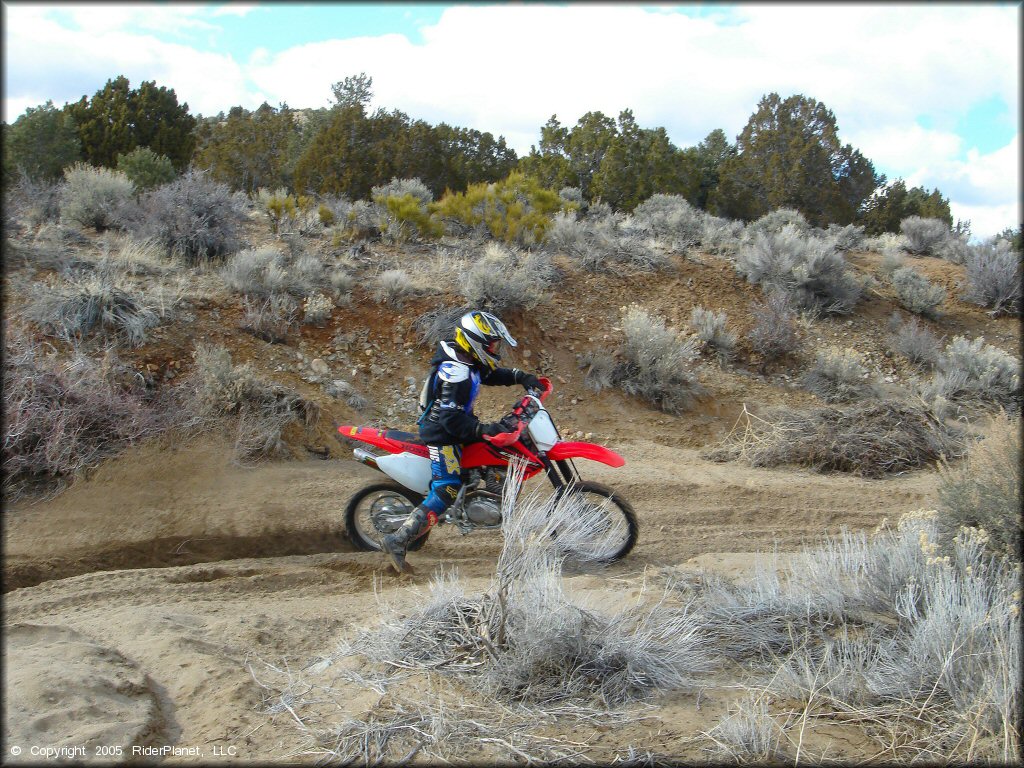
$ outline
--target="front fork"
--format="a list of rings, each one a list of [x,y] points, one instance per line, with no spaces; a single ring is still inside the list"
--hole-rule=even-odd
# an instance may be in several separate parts
[[[546,456],[541,456],[540,459],[544,467],[546,475],[556,490],[562,489],[566,487],[574,484],[580,480],[580,475],[574,464],[569,460],[564,459],[553,461]]]

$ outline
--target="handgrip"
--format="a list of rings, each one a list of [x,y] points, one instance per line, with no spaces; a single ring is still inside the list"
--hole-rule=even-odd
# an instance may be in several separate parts
[[[517,441],[522,433],[524,426],[524,422],[520,422],[514,431],[501,433],[493,436],[489,435],[482,435],[483,439],[499,447],[505,447]]]

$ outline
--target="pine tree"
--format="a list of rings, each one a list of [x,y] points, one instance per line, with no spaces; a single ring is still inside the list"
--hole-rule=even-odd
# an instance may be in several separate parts
[[[158,87],[151,81],[143,82],[137,90],[131,90],[129,80],[122,75],[111,80],[89,100],[84,96],[77,102],[66,105],[65,110],[73,119],[77,128],[83,156],[86,161],[95,166],[114,167],[119,154],[127,153],[138,147],[147,147],[170,158],[176,170],[182,171],[191,161],[195,144],[194,129],[197,121],[188,112],[188,103],[179,105],[173,89]]]
[[[779,208],[791,208],[801,211],[811,224],[822,226],[828,223],[848,224],[855,220],[862,206],[884,179],[860,152],[840,142],[835,117],[824,105],[811,98],[795,95],[783,100],[774,92],[762,98],[737,141],[737,154],[721,164],[719,185],[709,200],[709,208],[720,215],[751,220]]]
[[[80,141],[73,119],[62,110],[56,108],[51,100],[42,105],[29,108],[10,125],[4,125],[4,157],[3,161],[4,183],[8,183],[17,174],[22,173],[35,180],[56,180],[62,177],[63,170],[81,159]]]

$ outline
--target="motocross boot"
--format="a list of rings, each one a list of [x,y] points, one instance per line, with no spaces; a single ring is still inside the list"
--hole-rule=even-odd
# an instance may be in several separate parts
[[[407,571],[410,567],[405,564],[405,559],[409,543],[423,534],[436,522],[437,517],[422,506],[417,506],[397,530],[384,536],[381,542],[382,550],[388,555],[395,570],[400,573]]]

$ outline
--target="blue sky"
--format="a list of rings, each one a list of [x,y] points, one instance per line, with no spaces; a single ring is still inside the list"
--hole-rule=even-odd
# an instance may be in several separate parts
[[[718,127],[734,140],[765,93],[802,94],[819,99],[836,114],[841,139],[859,149],[889,178],[938,189],[949,198],[956,218],[971,219],[974,235],[984,236],[1020,222],[1020,3],[923,3],[681,4],[667,5],[555,3],[484,4],[365,3],[217,3],[61,4],[4,1],[4,119],[10,123],[27,107],[52,99],[57,105],[92,94],[117,74],[174,88],[193,113],[214,114],[239,104],[253,109],[263,101],[297,107],[327,106],[332,82],[362,71],[373,77],[374,107],[394,108],[434,123],[442,121],[500,134],[522,155],[538,141],[540,127],[553,114],[570,126],[586,111],[599,110],[612,116],[629,107],[642,127],[664,126],[677,146],[691,146]]]

